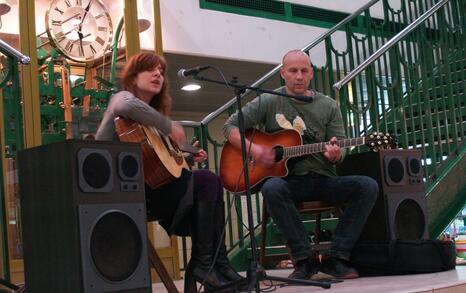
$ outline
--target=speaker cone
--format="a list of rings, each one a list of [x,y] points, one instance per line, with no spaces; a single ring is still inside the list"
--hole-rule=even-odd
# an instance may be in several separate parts
[[[130,181],[134,181],[139,179],[140,177],[140,160],[138,156],[136,154],[127,152],[123,152],[118,155],[118,173],[121,179],[123,180]]]
[[[140,233],[136,224],[128,215],[118,211],[112,211],[102,216],[98,221],[94,227],[90,239],[90,251],[94,266],[101,275],[106,279],[112,282],[119,282],[127,280],[135,271],[141,259],[142,245],[142,241]]]
[[[423,210],[419,203],[412,199],[407,198],[399,203],[398,207],[395,214],[395,225],[396,229],[395,234],[396,239],[411,240],[422,239],[425,231],[426,225],[424,214]]]
[[[385,172],[385,179],[387,184],[390,185],[401,185],[403,184],[403,180],[405,176],[405,170],[403,162],[397,157],[387,156],[384,158]]]
[[[107,150],[103,149],[81,148],[77,155],[78,160],[79,182],[79,186],[83,192],[111,192],[113,185],[112,159],[111,155]]]
[[[421,170],[421,166],[420,159],[416,157],[409,156],[407,160],[408,160],[408,173],[412,176],[417,176],[419,175]]]

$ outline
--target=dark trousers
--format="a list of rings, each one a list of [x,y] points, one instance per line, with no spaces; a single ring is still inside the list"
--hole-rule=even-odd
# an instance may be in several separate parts
[[[163,227],[169,227],[182,198],[185,196],[191,196],[186,194],[187,185],[191,172],[185,170],[179,178],[169,183],[154,190],[146,186],[146,206],[148,217],[160,221]],[[197,202],[223,202],[223,184],[219,176],[208,170],[202,169],[192,171],[193,181],[193,192],[194,204]],[[183,236],[189,235],[188,228],[190,213],[185,215],[185,228],[177,229],[180,231],[185,231],[185,233],[179,233]],[[215,219],[223,222],[225,219]]]
[[[312,256],[311,245],[298,211],[296,205],[302,202],[319,200],[331,203],[344,205],[344,211],[336,228],[330,251],[331,255],[348,260],[352,249],[358,239],[378,195],[378,186],[376,181],[369,177],[363,176],[348,176],[328,177],[313,173],[300,176],[290,176],[286,178],[272,178],[266,181],[261,189],[268,211],[284,238],[291,252],[291,257],[295,262]]]

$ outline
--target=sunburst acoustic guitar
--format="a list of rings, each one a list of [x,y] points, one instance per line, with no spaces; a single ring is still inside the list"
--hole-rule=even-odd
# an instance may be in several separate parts
[[[287,161],[291,158],[317,153],[325,151],[325,147],[329,142],[316,143],[303,145],[301,136],[296,130],[283,130],[270,134],[256,130],[251,130],[246,133],[246,137],[255,144],[275,149],[276,155],[276,163],[271,166],[264,166],[250,158],[247,161],[250,185],[251,189],[256,190],[265,179],[271,177],[284,177],[288,175]],[[221,154],[220,167],[220,175],[224,183],[224,187],[229,191],[236,194],[243,194],[246,190],[246,186],[243,174],[243,161],[240,149],[227,142],[224,146]],[[335,143],[342,148],[347,148],[357,146],[366,145],[374,150],[394,147],[396,144],[392,137],[387,134],[376,133],[366,137],[361,137],[339,140]],[[254,132],[252,140],[251,137]]]

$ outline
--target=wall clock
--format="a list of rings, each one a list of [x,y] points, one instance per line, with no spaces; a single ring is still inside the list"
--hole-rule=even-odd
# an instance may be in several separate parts
[[[80,62],[91,62],[103,56],[110,48],[113,36],[113,28],[111,19],[108,11],[102,1],[98,0],[52,0],[50,5],[46,13],[46,31],[54,47],[68,58]]]

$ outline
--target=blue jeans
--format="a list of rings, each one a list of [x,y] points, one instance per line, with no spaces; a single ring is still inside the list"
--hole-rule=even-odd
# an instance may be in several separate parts
[[[306,175],[296,176],[289,176],[285,178],[276,177],[268,179],[262,187],[262,194],[269,213],[285,240],[290,250],[292,259],[295,263],[312,255],[310,242],[296,205],[302,202],[319,200],[344,206],[344,211],[336,227],[329,255],[349,260],[352,249],[358,239],[367,219],[378,196],[378,183],[368,176],[347,176],[327,177],[312,172]]]

